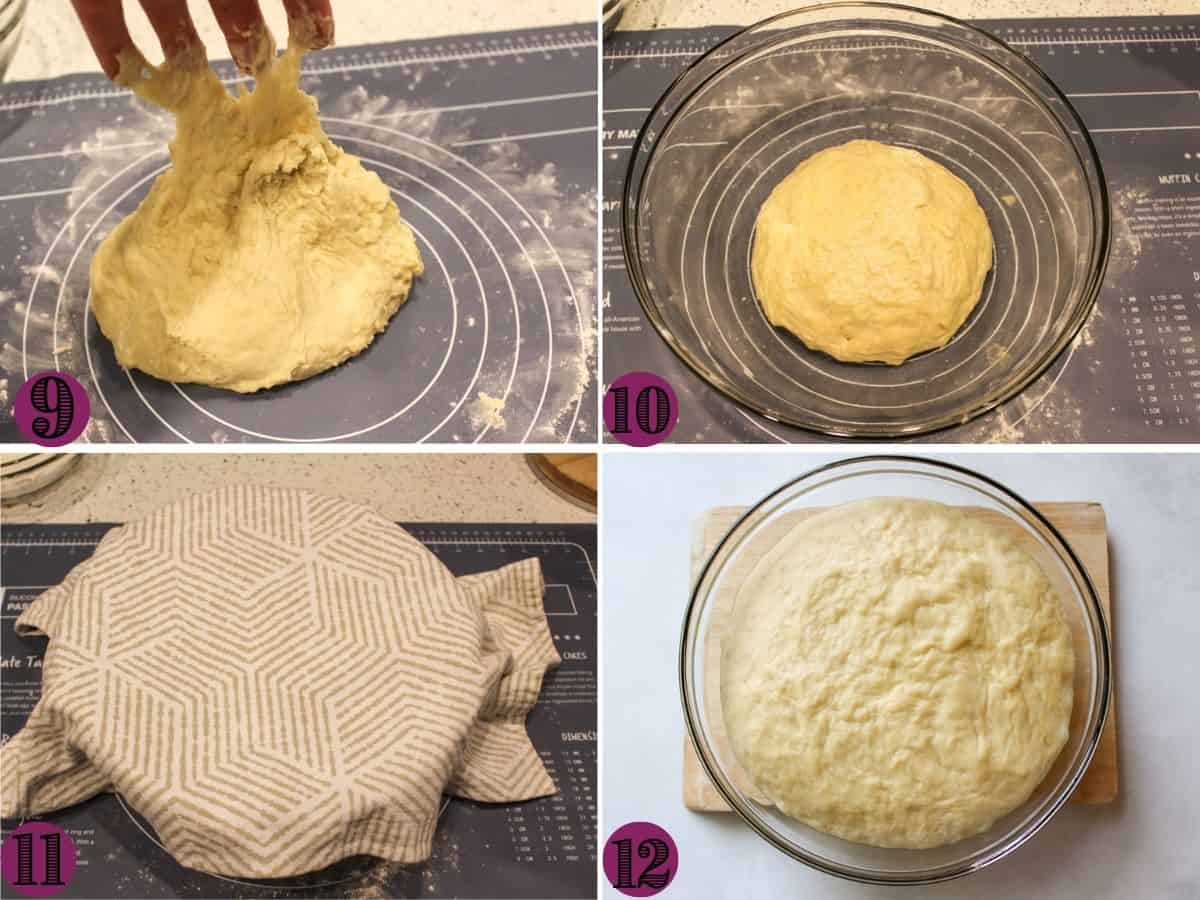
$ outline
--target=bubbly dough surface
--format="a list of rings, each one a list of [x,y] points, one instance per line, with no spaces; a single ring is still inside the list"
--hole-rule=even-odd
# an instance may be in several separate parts
[[[895,365],[920,352],[944,346],[963,324],[981,297],[985,278],[992,265],[992,237],[987,219],[969,186],[946,168],[916,151],[866,140],[857,140],[816,153],[801,163],[775,187],[758,213],[751,263],[754,288],[768,321],[795,334],[808,346],[846,362],[882,362]]]
[[[734,754],[760,790],[784,813],[822,831],[857,842],[886,847],[931,848],[976,835],[1025,801],[1043,778],[1067,740],[1073,700],[1074,652],[1058,595],[1037,563],[996,526],[939,503],[878,497],[825,510],[802,521],[762,558],[743,584],[721,650],[721,707]]]
[[[301,48],[290,47],[261,74],[253,91],[231,96],[203,59],[151,69],[138,60],[122,60],[122,81],[141,96],[174,112],[178,132],[170,147],[172,167],[160,176],[135,212],[119,224],[98,249],[90,274],[93,310],[121,365],[172,381],[201,383],[245,393],[315,375],[364,350],[404,302],[422,265],[414,237],[381,180],[329,140],[319,123],[315,101],[298,88]]]

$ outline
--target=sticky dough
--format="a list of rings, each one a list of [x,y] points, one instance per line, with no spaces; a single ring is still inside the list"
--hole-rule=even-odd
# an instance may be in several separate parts
[[[337,365],[366,348],[399,308],[423,267],[413,235],[379,177],[330,141],[318,121],[316,102],[298,88],[302,47],[291,46],[260,74],[254,91],[231,96],[204,60],[181,60],[154,69],[131,56],[122,59],[121,81],[144,98],[175,113],[177,132],[170,148],[172,167],[158,178],[137,211],[120,223],[100,246],[91,268],[92,307],[102,332],[112,341],[119,364],[165,379],[250,392],[310,376]]]
[[[975,835],[1024,802],[1043,778],[1067,740],[1073,697],[1074,650],[1057,594],[1036,561],[997,526],[954,508],[930,502],[880,498],[828,509],[802,521],[760,559],[743,584],[721,650],[721,707],[734,754],[758,788],[783,812],[818,829],[849,840],[884,847],[931,848]]]
[[[881,362],[897,365],[917,353],[944,346],[959,329],[979,301],[986,275],[992,264],[992,235],[986,217],[969,186],[946,168],[916,151],[862,139],[818,152],[801,163],[775,187],[758,213],[751,264],[754,289],[768,321],[795,334],[808,346],[846,362]]]

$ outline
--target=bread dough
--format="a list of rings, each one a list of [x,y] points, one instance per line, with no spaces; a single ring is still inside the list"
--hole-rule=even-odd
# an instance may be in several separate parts
[[[173,381],[202,383],[245,393],[308,377],[341,363],[366,348],[407,298],[413,278],[423,271],[415,239],[379,177],[330,141],[319,123],[315,101],[298,89],[302,47],[291,46],[260,74],[255,89],[232,97],[204,60],[181,60],[153,69],[132,56],[122,59],[122,81],[143,97],[174,112],[178,132],[170,147],[172,167],[158,178],[143,203],[102,242],[90,270],[91,304],[101,329],[112,342],[120,365]]]
[[[920,352],[945,346],[980,300],[985,277],[992,264],[992,235],[986,217],[969,186],[953,173],[916,151],[862,139],[818,152],[804,161],[776,186],[758,213],[751,268],[755,292],[769,322],[793,333],[808,346],[846,362],[883,362],[895,365]]]
[[[1040,783],[1067,740],[1073,700],[1074,650],[1057,594],[1038,564],[997,526],[939,503],[882,497],[828,509],[802,521],[760,560],[743,583],[721,651],[721,702],[733,753],[756,785],[784,814],[847,840],[885,847],[931,848],[975,835],[1023,803]]]

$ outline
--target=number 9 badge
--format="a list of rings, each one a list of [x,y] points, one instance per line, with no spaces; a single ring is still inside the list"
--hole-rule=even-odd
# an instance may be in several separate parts
[[[90,404],[88,396],[82,385],[70,375],[56,371],[44,371],[34,375],[21,386],[14,405],[14,419],[22,435],[30,442],[49,447],[60,447],[77,439],[86,428],[90,415]]]

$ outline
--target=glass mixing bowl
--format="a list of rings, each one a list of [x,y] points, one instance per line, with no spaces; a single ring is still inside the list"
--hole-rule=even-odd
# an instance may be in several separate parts
[[[771,493],[747,512],[721,541],[701,571],[685,617],[680,660],[682,699],[686,724],[700,760],[713,784],[732,808],[757,833],[783,852],[824,872],[852,880],[882,884],[925,884],[960,877],[997,861],[1031,838],[1064,803],[1084,774],[1098,744],[1110,704],[1110,644],[1104,615],[1095,589],[1085,569],[1058,531],[1024,499],[988,478],[950,464],[904,457],[875,456],[846,460],[811,471]],[[1075,652],[1074,702],[1067,743],[1041,784],[1025,803],[980,835],[938,848],[920,850],[879,848],[835,838],[782,814],[762,798],[733,755],[724,729],[720,697],[720,643],[738,588],[751,567],[783,537],[800,518],[818,508],[879,496],[925,499],[955,505],[1008,531],[1040,564],[1062,599],[1064,617],[1072,632]]]
[[[626,181],[621,227],[627,270],[648,318],[677,355],[704,379],[734,400],[772,420],[836,436],[891,437],[923,433],[967,421],[1015,395],[1046,369],[1082,327],[1099,292],[1109,248],[1109,200],[1098,157],[1079,116],[1039,67],[984,31],[937,14],[899,6],[849,3],[807,8],[775,17],[735,34],[695,62],[658,101],[637,139]],[[947,345],[894,366],[840,363],[768,323],[754,295],[749,262],[758,210],[770,192],[796,165],[817,151],[860,138],[913,147],[968,182],[988,217],[995,243],[995,261],[976,310]]]

